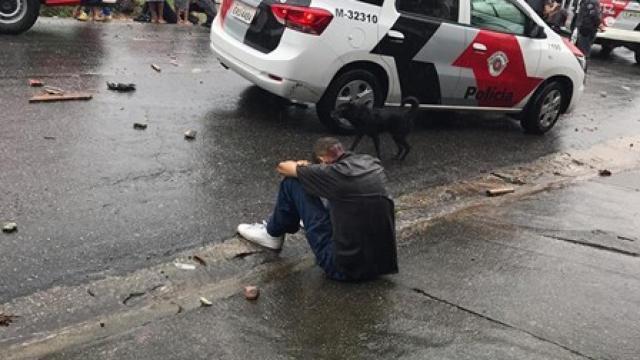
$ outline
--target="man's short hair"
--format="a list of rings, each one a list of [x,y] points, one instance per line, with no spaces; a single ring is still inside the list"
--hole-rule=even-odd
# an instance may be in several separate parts
[[[314,162],[316,162],[318,157],[323,156],[329,157],[332,162],[336,160],[344,154],[344,150],[343,146],[339,140],[333,137],[322,137],[315,142],[314,149]]]

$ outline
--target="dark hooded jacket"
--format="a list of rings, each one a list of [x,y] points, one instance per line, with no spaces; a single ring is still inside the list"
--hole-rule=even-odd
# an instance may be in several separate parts
[[[379,160],[368,155],[346,153],[331,165],[320,165],[298,166],[297,170],[298,178],[307,193],[324,198],[329,201],[335,251],[334,255],[337,269],[355,281],[373,278],[379,275],[398,272],[396,249],[394,207],[393,201],[389,198],[385,186],[386,178]]]
[[[528,0],[526,1],[533,10],[541,17],[543,17],[544,10],[545,0]]]

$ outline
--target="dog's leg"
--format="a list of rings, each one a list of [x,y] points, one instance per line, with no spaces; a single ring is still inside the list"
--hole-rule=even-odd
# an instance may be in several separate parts
[[[373,141],[377,156],[380,159],[382,159],[380,149],[380,140],[378,135],[373,135],[371,137]]]
[[[392,135],[392,136],[397,145],[399,150],[396,156],[396,159],[400,160],[404,160],[411,148],[411,145],[407,142],[406,135],[396,134]]]
[[[407,139],[403,139],[404,147],[404,152],[400,158],[398,159],[403,160],[404,160],[410,151],[412,147],[411,146],[406,140]]]
[[[356,148],[359,143],[363,137],[363,135],[361,134],[357,134],[354,139],[354,140],[351,145],[349,149],[351,151],[355,151]]]
[[[396,134],[392,134],[392,138],[394,141],[398,149],[396,154],[394,158],[396,159],[400,159],[404,151],[404,147],[402,143],[402,137]]]

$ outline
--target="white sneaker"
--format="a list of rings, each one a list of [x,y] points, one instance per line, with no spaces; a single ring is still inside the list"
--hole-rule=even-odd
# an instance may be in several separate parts
[[[252,224],[241,224],[237,226],[237,231],[242,237],[251,242],[264,247],[274,250],[280,250],[282,247],[284,239],[284,235],[277,237],[273,237],[268,234],[265,223],[256,223]]]

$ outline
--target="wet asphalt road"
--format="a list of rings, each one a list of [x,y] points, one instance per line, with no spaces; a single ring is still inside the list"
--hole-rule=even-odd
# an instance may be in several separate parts
[[[44,359],[240,359],[451,359],[487,360],[539,359],[637,359],[640,351],[640,275],[638,229],[640,225],[640,172],[636,170],[590,180],[526,197],[520,201],[466,211],[436,221],[422,234],[401,244],[399,251],[400,273],[367,283],[348,284],[327,280],[318,267],[261,284],[262,294],[257,301],[247,301],[239,294],[216,301],[211,308],[199,308],[137,327],[112,337],[101,335],[100,339],[48,355]]]
[[[15,219],[19,225],[19,233],[0,236],[0,302],[45,288],[115,274],[167,260],[177,251],[230,238],[238,222],[261,220],[269,210],[278,178],[272,170],[279,159],[306,158],[314,139],[326,133],[317,120],[314,110],[289,107],[214,62],[208,47],[208,34],[204,29],[117,23],[101,25],[41,18],[33,30],[19,37],[0,37],[0,155],[3,159],[0,175],[0,219]],[[550,134],[543,137],[525,136],[510,118],[425,114],[410,140],[415,150],[402,165],[385,159],[393,193],[398,195],[421,187],[457,181],[499,167],[532,161],[543,155],[572,148],[583,148],[605,140],[640,133],[640,106],[636,99],[640,92],[640,68],[632,63],[631,53],[619,48],[609,60],[593,58],[587,91],[577,111],[563,119]],[[88,102],[28,104],[26,99],[39,91],[26,86],[27,79],[34,77],[64,89],[93,91],[94,99]],[[138,90],[130,95],[107,92],[104,81],[136,82]],[[182,133],[190,128],[199,131],[196,141],[184,141]],[[133,130],[132,123],[145,120],[150,124],[146,131]],[[159,74],[150,68],[151,62],[163,67]],[[382,147],[390,154],[391,144],[386,140]],[[372,152],[370,143],[360,149]],[[178,67],[169,63],[175,57]]]

